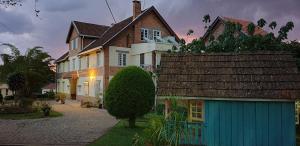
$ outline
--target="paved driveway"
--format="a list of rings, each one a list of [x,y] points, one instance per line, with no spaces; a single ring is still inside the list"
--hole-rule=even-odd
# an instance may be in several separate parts
[[[93,141],[102,135],[118,121],[109,115],[105,110],[80,108],[79,103],[72,101],[66,101],[65,105],[58,104],[53,102],[53,106],[54,110],[64,113],[63,117],[41,119],[25,120],[0,120],[0,145],[28,145],[32,146],[49,145],[64,145],[62,146],[70,145],[74,146],[85,145]]]

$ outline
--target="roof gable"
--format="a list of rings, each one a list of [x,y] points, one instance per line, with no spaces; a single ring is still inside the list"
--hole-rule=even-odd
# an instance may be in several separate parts
[[[83,50],[80,52],[84,52],[94,48],[97,47],[106,45],[117,36],[121,33],[125,31],[140,20],[142,18],[148,14],[152,12],[154,12],[159,19],[164,25],[171,34],[175,36],[176,40],[179,41],[179,37],[177,35],[171,28],[168,24],[159,13],[155,8],[154,6],[151,7],[145,10],[138,16],[133,20],[132,21],[132,17],[130,17],[120,22],[115,24],[104,33],[101,37],[102,38],[97,39],[94,43],[87,47]]]
[[[69,43],[72,32],[75,29],[79,36],[83,36],[93,38],[99,38],[104,32],[110,28],[109,26],[95,24],[82,22],[76,21],[72,21],[69,31],[67,36],[66,43]]]
[[[170,54],[163,54],[161,60],[161,68],[159,73],[158,86],[158,96],[173,96],[194,97],[217,98],[234,98],[251,99],[255,98],[264,99],[286,99],[293,100],[300,97],[300,75],[298,72],[295,58],[291,54],[282,52],[258,52],[256,53],[242,53],[238,54],[230,53],[218,53],[194,55],[190,54],[186,55]]]
[[[58,63],[61,62],[67,59],[68,59],[69,55],[69,52],[67,52],[65,53],[54,62]]]
[[[218,16],[209,27],[208,29],[203,36],[203,39],[206,40],[207,40],[208,36],[209,36],[209,32],[213,32],[211,31],[217,28],[215,27],[217,27],[219,23],[230,22],[234,23],[238,23],[242,25],[242,30],[241,30],[244,34],[248,35],[248,32],[247,29],[249,23],[250,25],[251,21],[250,21],[239,19],[227,17],[222,17]],[[268,33],[268,32],[261,28],[257,26],[255,28],[254,34],[257,35],[267,35]]]

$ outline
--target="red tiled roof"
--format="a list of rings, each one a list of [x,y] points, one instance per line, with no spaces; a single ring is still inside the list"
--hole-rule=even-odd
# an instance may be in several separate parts
[[[244,34],[248,34],[248,29],[247,31],[248,24],[252,23],[251,21],[234,18],[228,17],[221,16],[223,17],[218,16],[214,21],[209,28],[205,33],[203,36],[203,39],[206,40],[209,35],[209,32],[211,32],[211,30],[215,29],[215,28],[219,22],[225,21],[226,22],[238,23],[242,25],[242,31]],[[257,26],[256,25],[254,35],[267,35],[268,33],[268,32],[261,28]]]
[[[249,32],[247,30],[248,25],[253,22],[250,21],[239,19],[227,17],[221,17],[224,21],[228,21],[234,23],[238,23],[242,25],[242,31],[245,33]],[[267,35],[268,32],[257,26],[255,28],[254,35]]]
[[[51,83],[47,85],[42,88],[43,89],[55,89],[56,88],[56,84],[55,83]]]

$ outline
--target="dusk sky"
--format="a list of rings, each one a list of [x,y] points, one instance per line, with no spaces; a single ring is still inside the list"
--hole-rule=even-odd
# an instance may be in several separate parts
[[[113,20],[106,5],[104,0],[38,0],[37,7],[41,12],[39,17],[35,17],[34,8],[34,0],[24,0],[23,6],[5,8],[0,6],[0,42],[10,43],[15,45],[23,51],[27,48],[35,46],[43,46],[55,59],[67,51],[67,47],[65,43],[66,38],[69,27],[72,20],[76,20],[81,21],[105,25],[113,24]],[[269,22],[275,20],[278,25],[277,29],[288,21],[293,21],[295,26],[294,30],[289,35],[289,40],[300,40],[300,0],[211,0],[142,0],[142,8],[148,8],[153,4],[169,24],[180,37],[185,37],[186,33],[189,29],[193,29],[195,33],[191,38],[199,37],[203,35],[204,31],[204,26],[202,22],[203,15],[210,14],[212,20],[219,16],[225,16],[243,19],[250,20],[256,23],[259,18],[264,18]],[[118,22],[132,15],[132,0],[108,0],[112,10]],[[2,45],[1,50],[5,49]]]

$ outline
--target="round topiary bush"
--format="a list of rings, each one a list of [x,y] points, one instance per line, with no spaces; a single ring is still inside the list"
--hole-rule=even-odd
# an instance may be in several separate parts
[[[112,79],[105,93],[104,100],[104,104],[107,109],[109,113],[117,118],[124,119],[128,119],[129,123],[129,127],[135,127],[135,122],[136,118],[142,116],[151,110],[152,106],[153,107],[155,95],[155,87],[151,77],[149,73],[138,67],[131,66],[123,69],[116,74]]]

